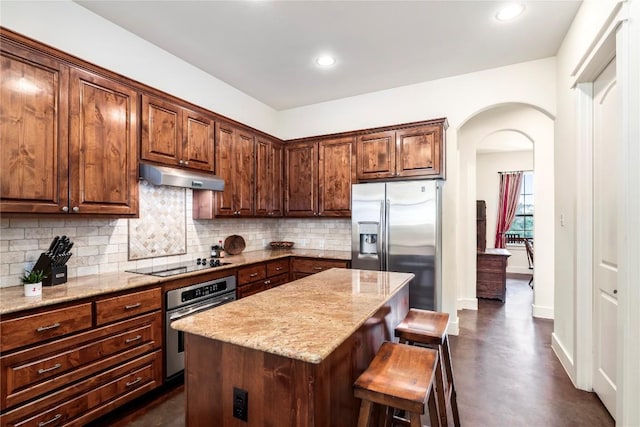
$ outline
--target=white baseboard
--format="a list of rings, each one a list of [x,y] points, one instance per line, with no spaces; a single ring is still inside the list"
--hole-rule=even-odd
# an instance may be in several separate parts
[[[513,266],[515,267],[507,267],[506,273],[512,273],[529,275],[529,276],[533,274],[531,270],[526,266],[521,267],[517,266]]]
[[[577,388],[575,377],[575,367],[572,359],[568,353],[565,348],[558,339],[555,333],[552,333],[552,340],[551,347],[573,384]]]
[[[450,320],[447,327],[447,334],[456,336],[459,335],[459,318],[456,314],[455,319],[452,320],[451,316],[450,315]]]
[[[554,319],[554,309],[553,307],[543,306],[538,306],[534,304],[533,303],[532,308],[533,317],[539,318],[550,319]]]
[[[462,299],[458,299],[457,302],[457,309],[459,310],[461,309],[476,310],[477,312],[478,306],[477,298],[464,298]]]

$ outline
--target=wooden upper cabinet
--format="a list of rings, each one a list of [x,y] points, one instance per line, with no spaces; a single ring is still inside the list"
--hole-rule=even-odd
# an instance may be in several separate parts
[[[2,39],[0,81],[0,163],[0,213],[58,213],[68,206],[68,100],[69,80],[68,67],[39,53],[16,46]]]
[[[81,69],[62,64],[43,53],[13,43],[2,38],[1,118],[1,175],[0,188],[2,200],[0,204],[2,213],[58,213],[133,216],[138,214],[137,116],[138,112],[138,92],[127,85]]]
[[[351,216],[351,187],[356,180],[355,142],[353,136],[319,141],[318,146],[319,157],[318,166],[318,216]]]
[[[392,131],[360,135],[357,141],[357,179],[371,179],[390,178],[395,176],[396,153],[395,132]]]
[[[184,162],[184,166],[194,169],[213,172],[214,168],[214,138],[215,132],[214,121],[210,116],[198,113],[187,109],[183,109],[182,123],[183,141],[182,157]]]
[[[442,158],[441,154],[442,146],[442,126],[433,125],[400,130],[396,132],[397,149],[396,168],[396,175],[402,177],[437,175],[441,174]]]
[[[181,108],[175,104],[143,94],[142,99],[141,153],[141,159],[153,161],[169,165],[177,165],[180,159],[181,145]]]
[[[216,193],[215,214],[219,216],[248,216],[253,215],[254,197],[255,149],[254,135],[250,133],[225,123],[218,123],[216,132],[217,136],[216,145],[216,172],[225,182],[225,191]]]
[[[134,215],[138,212],[137,116],[138,106],[138,93],[133,89],[120,83],[83,70],[72,68],[70,74],[70,99],[69,170],[70,181],[69,190],[71,211],[76,213]]]
[[[359,135],[357,139],[357,179],[363,181],[380,179],[407,178],[444,178],[444,132],[446,128],[446,119],[439,119],[397,129],[390,129],[384,131]]]
[[[141,155],[141,159],[168,165],[213,172],[214,168],[214,119],[209,115],[186,108],[174,102],[149,95],[143,93],[142,98]]]
[[[278,217],[282,216],[282,194],[283,172],[282,168],[283,156],[283,148],[281,143],[265,138],[257,137],[256,142],[256,179],[255,216],[261,216]]]
[[[285,216],[293,216],[304,217],[317,216],[318,210],[317,184],[318,180],[318,142],[301,142],[286,145],[285,156]]]

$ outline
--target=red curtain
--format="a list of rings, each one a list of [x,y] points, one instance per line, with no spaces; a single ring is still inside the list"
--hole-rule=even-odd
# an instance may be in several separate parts
[[[494,248],[505,248],[505,234],[509,229],[515,216],[518,204],[523,177],[523,172],[511,172],[507,173],[500,173],[499,203],[495,242]]]

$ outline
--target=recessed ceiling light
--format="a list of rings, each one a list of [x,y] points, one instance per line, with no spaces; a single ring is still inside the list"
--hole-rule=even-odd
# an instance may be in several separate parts
[[[496,19],[500,21],[507,21],[515,18],[521,14],[524,10],[524,5],[517,3],[512,3],[507,5],[500,9],[496,15]]]
[[[316,64],[323,67],[328,67],[334,65],[336,61],[332,56],[328,55],[321,55],[316,58]]]

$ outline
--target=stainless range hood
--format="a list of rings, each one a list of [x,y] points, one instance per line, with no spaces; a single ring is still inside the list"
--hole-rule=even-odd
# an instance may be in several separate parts
[[[157,186],[170,186],[195,189],[219,191],[223,191],[225,183],[220,177],[210,174],[175,168],[154,165],[141,162],[139,170],[140,177]]]

